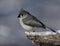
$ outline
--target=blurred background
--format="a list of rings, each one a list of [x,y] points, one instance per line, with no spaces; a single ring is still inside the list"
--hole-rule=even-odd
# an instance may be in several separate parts
[[[56,30],[60,29],[60,0],[0,0],[0,45],[9,45],[14,46],[12,45],[21,46],[35,46],[35,45],[31,43],[31,41],[27,39],[25,33],[23,32],[27,31],[23,29],[19,23],[19,21],[17,17],[21,8],[22,8],[29,12],[36,17],[45,24],[50,27]]]

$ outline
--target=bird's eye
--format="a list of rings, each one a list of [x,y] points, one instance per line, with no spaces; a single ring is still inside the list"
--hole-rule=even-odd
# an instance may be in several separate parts
[[[22,15],[23,17],[23,14]]]

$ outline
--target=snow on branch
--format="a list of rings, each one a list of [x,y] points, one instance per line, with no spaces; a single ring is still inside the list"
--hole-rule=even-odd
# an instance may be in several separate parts
[[[49,31],[45,31],[47,32],[25,32],[26,35],[30,35],[34,36],[38,35],[39,36],[51,35],[55,35],[56,33]]]
[[[25,31],[26,36],[27,35],[30,35],[35,36],[36,35],[40,36],[51,35],[56,35],[56,33],[50,31],[40,32],[29,32]],[[60,33],[60,30],[57,30],[58,33]]]
[[[33,41],[35,44],[39,44],[39,46],[48,46],[46,45],[51,46],[55,46],[60,45],[60,35],[59,35],[55,33],[50,31],[42,32],[28,32],[26,31],[25,33],[28,39]],[[60,33],[60,30],[56,31],[59,33]]]

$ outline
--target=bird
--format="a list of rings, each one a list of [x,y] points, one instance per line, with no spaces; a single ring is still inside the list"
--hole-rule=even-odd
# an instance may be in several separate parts
[[[43,23],[30,13],[27,11],[23,9],[21,9],[18,15],[19,21],[21,25],[24,29],[28,31],[32,31],[35,32],[35,29],[41,28],[47,30],[47,28],[51,30],[51,31],[57,33],[58,34],[60,33],[58,33],[53,29],[47,26]]]

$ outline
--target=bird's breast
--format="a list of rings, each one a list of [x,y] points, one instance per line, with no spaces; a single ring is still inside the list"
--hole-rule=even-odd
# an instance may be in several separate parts
[[[25,24],[24,23],[22,20],[23,19],[20,19],[20,23],[23,28],[27,30],[32,30],[34,28]]]

